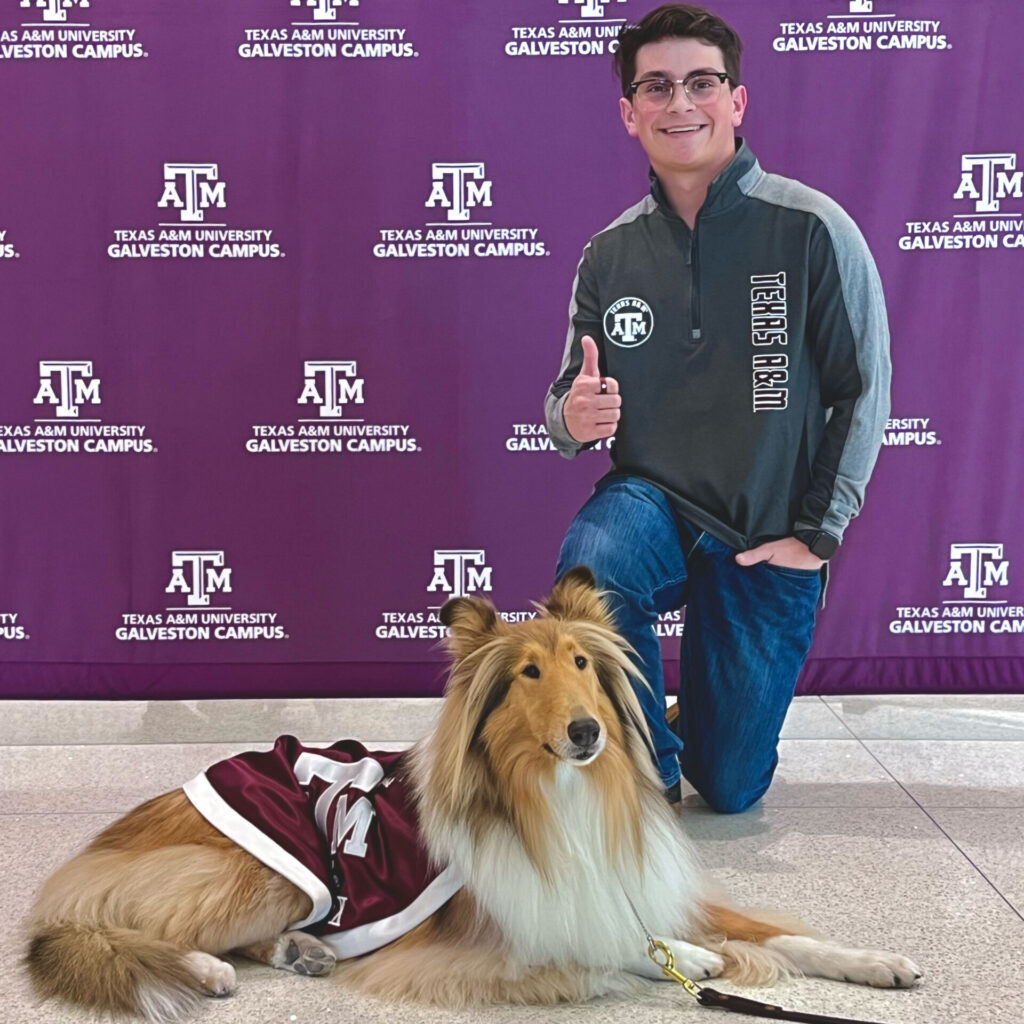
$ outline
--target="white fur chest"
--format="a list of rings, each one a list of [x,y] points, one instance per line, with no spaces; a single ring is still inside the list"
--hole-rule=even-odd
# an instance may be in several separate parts
[[[570,765],[560,765],[547,794],[562,850],[553,859],[552,880],[540,876],[512,829],[496,828],[475,844],[467,831],[455,837],[448,853],[466,875],[467,885],[480,905],[492,916],[508,940],[511,954],[522,962],[533,964],[574,962],[597,967],[623,967],[643,955],[647,941],[628,900],[632,902],[647,928],[660,937],[681,937],[690,933],[701,889],[700,872],[692,852],[668,805],[658,801],[644,808],[644,858],[640,866],[630,854],[614,865],[606,852],[604,810],[583,771]]]

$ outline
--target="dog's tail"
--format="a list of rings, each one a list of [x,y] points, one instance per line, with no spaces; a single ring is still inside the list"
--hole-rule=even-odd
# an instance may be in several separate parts
[[[107,927],[67,922],[38,924],[33,930],[25,962],[33,986],[40,999],[57,998],[97,1011],[119,1014],[141,1014],[151,1021],[163,1023],[177,1020],[195,1008],[202,994],[200,980],[189,969],[184,951],[167,942],[127,928]]]

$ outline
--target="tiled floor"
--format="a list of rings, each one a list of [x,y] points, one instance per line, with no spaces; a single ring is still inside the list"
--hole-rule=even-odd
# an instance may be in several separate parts
[[[1024,1009],[1024,696],[801,698],[794,703],[785,726],[777,778],[762,804],[741,816],[721,817],[708,812],[694,794],[684,797],[683,818],[712,873],[743,906],[785,909],[827,934],[858,944],[890,947],[911,956],[925,971],[925,983],[915,991],[877,991],[817,980],[796,982],[759,994],[794,1009],[901,1024],[1020,1024]],[[143,799],[180,784],[211,761],[290,731],[312,744],[352,736],[378,748],[403,746],[428,730],[437,702],[369,700],[145,703],[0,703],[0,828],[0,908],[13,923],[21,921],[41,880],[94,832]],[[428,1009],[390,1007],[349,995],[330,981],[294,977],[256,965],[239,965],[240,991],[230,999],[208,1002],[199,1018],[211,1024],[347,1024],[406,1024],[642,1021],[646,1024],[744,1019],[700,1008],[678,988],[652,983],[644,1000],[552,1009],[498,1009],[451,1015]],[[20,939],[14,931],[0,939],[0,1017],[6,1024],[83,1022],[88,1015],[51,1005],[35,1006],[19,969]]]

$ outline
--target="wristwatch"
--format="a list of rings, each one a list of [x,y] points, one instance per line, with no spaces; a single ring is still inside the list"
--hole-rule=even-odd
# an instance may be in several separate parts
[[[793,536],[805,544],[815,556],[826,561],[833,556],[839,545],[839,540],[822,530],[813,530],[799,529],[794,531]]]

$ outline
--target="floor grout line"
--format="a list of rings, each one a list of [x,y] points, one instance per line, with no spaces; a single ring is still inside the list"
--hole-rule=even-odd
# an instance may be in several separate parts
[[[892,780],[913,802],[939,832],[967,862],[989,886],[992,890],[1020,920],[1024,923],[1024,915],[1000,890],[991,879],[929,811],[897,777],[866,743],[858,737],[858,741],[867,753]],[[1000,807],[991,809],[1004,810],[1008,808]]]
[[[828,709],[829,713],[833,715],[847,733],[854,739],[860,739],[852,728],[838,712],[826,701],[824,697],[819,695],[818,699],[824,707]]]

